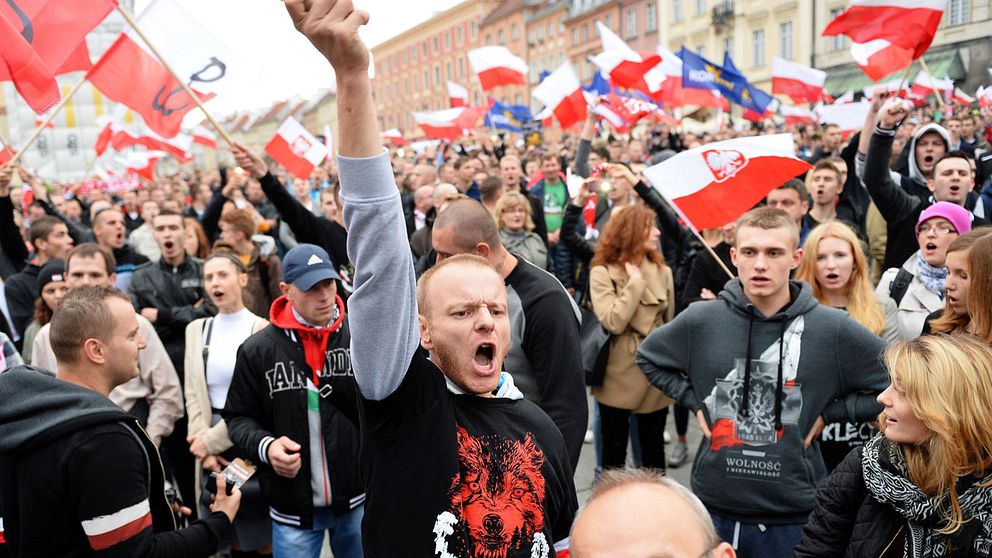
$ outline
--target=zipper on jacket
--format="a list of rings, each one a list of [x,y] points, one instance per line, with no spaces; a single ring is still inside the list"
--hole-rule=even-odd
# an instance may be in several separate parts
[[[880,558],[884,556],[892,545],[898,538],[904,527],[905,526],[900,526],[896,533],[886,546],[878,556]]]

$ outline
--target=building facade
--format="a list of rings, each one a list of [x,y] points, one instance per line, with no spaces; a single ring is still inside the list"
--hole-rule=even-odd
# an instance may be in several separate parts
[[[421,133],[411,115],[412,111],[433,111],[449,108],[447,81],[457,82],[469,90],[471,103],[478,106],[484,99],[468,63],[467,52],[484,45],[480,27],[483,19],[501,3],[495,0],[465,0],[457,5],[406,31],[372,48],[375,65],[375,77],[373,81],[373,93],[381,129],[397,128],[413,138]]]

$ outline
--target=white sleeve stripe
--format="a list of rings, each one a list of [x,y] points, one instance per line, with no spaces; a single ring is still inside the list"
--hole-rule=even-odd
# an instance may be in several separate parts
[[[92,537],[110,532],[139,519],[150,512],[149,500],[145,499],[137,504],[124,508],[114,513],[87,520],[81,522],[84,531],[88,537]]]
[[[570,537],[566,537],[565,539],[558,541],[554,544],[554,549],[556,553],[569,548],[570,546]]]
[[[263,438],[259,445],[258,452],[259,457],[262,462],[268,464],[269,462],[267,458],[267,452],[269,445],[276,439],[271,436],[267,436]]]

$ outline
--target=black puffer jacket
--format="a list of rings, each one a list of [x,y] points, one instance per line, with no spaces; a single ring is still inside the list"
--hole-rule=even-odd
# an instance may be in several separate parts
[[[878,502],[865,485],[862,461],[862,447],[851,452],[818,489],[816,497],[816,505],[803,531],[801,542],[795,551],[796,558],[831,557],[860,558],[881,556],[901,532],[905,533],[904,520],[891,506]]]

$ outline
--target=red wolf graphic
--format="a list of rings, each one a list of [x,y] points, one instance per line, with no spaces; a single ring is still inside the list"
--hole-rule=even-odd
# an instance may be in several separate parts
[[[460,473],[453,480],[449,493],[453,512],[460,520],[454,532],[452,555],[469,558],[510,558],[520,556],[531,557],[531,547],[536,535],[543,541],[545,482],[541,470],[545,457],[530,433],[522,441],[512,440],[496,435],[472,436],[461,426],[458,430]]]

